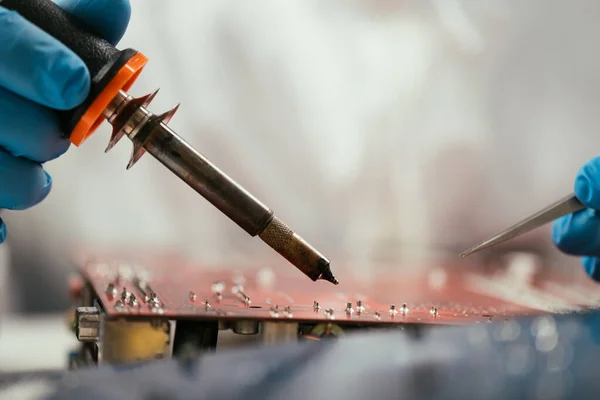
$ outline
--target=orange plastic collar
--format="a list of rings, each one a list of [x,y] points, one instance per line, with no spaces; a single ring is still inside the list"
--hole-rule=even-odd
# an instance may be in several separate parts
[[[141,53],[136,53],[118,72],[95,100],[91,104],[73,130],[70,136],[70,140],[74,145],[79,146],[90,136],[92,135],[105,119],[102,114],[120,90],[128,91],[140,74],[148,59]]]

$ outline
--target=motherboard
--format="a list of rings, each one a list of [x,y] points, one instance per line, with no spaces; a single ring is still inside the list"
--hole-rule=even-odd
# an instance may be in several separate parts
[[[341,285],[333,286],[326,282],[313,282],[289,269],[266,265],[236,266],[201,266],[195,262],[175,257],[147,254],[143,257],[91,256],[81,258],[78,264],[79,278],[71,283],[76,306],[72,329],[83,347],[70,358],[72,367],[84,364],[120,364],[162,358],[185,356],[216,350],[228,342],[221,339],[233,336],[250,337],[260,345],[336,338],[357,330],[380,329],[399,329],[418,334],[429,327],[444,325],[505,324],[516,317],[576,313],[596,308],[600,302],[600,287],[582,274],[565,276],[545,274],[535,258],[527,255],[515,255],[501,267],[485,268],[480,265],[443,262],[412,264],[409,269],[395,264],[371,266],[368,274],[356,274],[357,268],[339,268]]]

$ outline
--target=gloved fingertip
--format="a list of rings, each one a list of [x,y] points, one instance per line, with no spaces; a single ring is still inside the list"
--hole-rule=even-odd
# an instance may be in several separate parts
[[[131,5],[129,0],[119,0],[112,2],[113,15],[111,19],[112,25],[113,25],[110,33],[107,33],[107,40],[114,45],[117,45],[123,37],[129,25],[131,17]]]
[[[0,218],[0,244],[2,244],[5,240],[7,236],[7,229],[5,223]]]
[[[582,258],[582,264],[586,272],[590,277],[596,281],[600,281],[600,273],[599,262],[598,258],[594,257],[587,256]]]
[[[600,158],[597,157],[587,162],[579,171],[575,179],[574,190],[576,197],[585,205],[590,208],[600,209]]]
[[[56,151],[45,161],[50,161],[55,159],[66,153],[70,147],[71,142],[67,139],[63,139],[65,140],[59,140],[56,145]]]
[[[47,171],[43,170],[45,171],[43,171],[46,178],[46,184],[45,186],[47,187],[52,185],[52,179],[50,175]]]
[[[52,179],[50,175],[44,170],[43,171],[45,178],[45,183],[41,186],[37,196],[32,203],[32,206],[38,204],[44,200],[49,194],[52,188]]]
[[[85,1],[77,0],[55,0],[60,7],[71,14],[76,16],[84,21],[98,34],[115,46],[123,36],[128,26],[131,15],[131,6],[129,0],[89,0]]]
[[[564,252],[569,252],[569,247],[567,237],[567,230],[571,216],[572,215],[566,215],[552,222],[552,238],[553,242],[558,249]]]
[[[68,110],[76,107],[81,104],[85,100],[89,93],[91,82],[89,72],[86,66],[82,62],[79,66],[79,60],[71,62],[67,72],[63,76],[60,95],[57,108],[61,110]]]
[[[46,178],[46,182],[44,186],[44,191],[46,192],[46,196],[49,193],[52,187],[53,182],[51,177],[49,173],[44,170],[44,174]]]

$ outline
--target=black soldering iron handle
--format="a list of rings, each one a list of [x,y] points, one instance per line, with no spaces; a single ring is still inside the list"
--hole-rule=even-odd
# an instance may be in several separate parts
[[[16,12],[35,25],[64,44],[81,58],[89,70],[92,80],[89,96],[84,103],[74,109],[64,112],[59,112],[64,133],[68,137],[85,112],[94,100],[104,89],[114,76],[137,51],[132,49],[128,49],[120,51],[107,41],[102,38],[80,19],[69,14],[51,0],[0,0],[0,6]]]

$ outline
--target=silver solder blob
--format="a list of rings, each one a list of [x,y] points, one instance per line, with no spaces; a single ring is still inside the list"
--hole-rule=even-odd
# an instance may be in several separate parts
[[[334,312],[334,310],[330,308],[325,310],[324,313],[327,318],[332,320],[335,319]]]
[[[286,306],[284,310],[284,312],[288,318],[293,318],[293,315],[291,310],[291,306]]]
[[[133,307],[138,307],[139,305],[139,303],[135,295],[136,294],[131,293],[129,297],[129,305]]]
[[[357,300],[357,304],[356,309],[357,313],[360,314],[365,311],[365,307],[362,305],[362,301],[361,300]]]
[[[345,311],[348,316],[350,316],[354,313],[354,309],[352,308],[352,304],[351,302],[347,302],[346,308]]]
[[[403,303],[400,309],[400,313],[403,315],[405,315],[409,313],[409,310],[406,303]]]
[[[270,311],[270,315],[274,318],[278,318],[279,316],[279,310],[278,305],[275,305],[271,307]]]
[[[112,297],[115,297],[118,293],[118,291],[116,287],[113,283],[109,283],[105,291],[106,294]]]
[[[129,299],[129,295],[130,295],[127,291],[125,287],[124,286],[121,295],[121,299],[124,304],[128,303]]]
[[[126,311],[126,307],[123,301],[121,300],[117,300],[114,306],[117,311],[122,312]]]
[[[313,304],[313,310],[316,312],[318,312],[321,308],[318,302],[316,301],[314,301]]]

